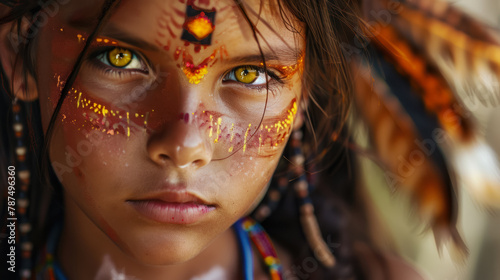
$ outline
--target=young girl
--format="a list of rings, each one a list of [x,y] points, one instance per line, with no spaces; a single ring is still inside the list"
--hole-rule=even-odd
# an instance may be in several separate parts
[[[344,126],[351,97],[349,74],[341,46],[351,41],[359,21],[353,1],[287,1],[176,0],[166,1],[102,0],[80,1],[3,1],[0,52],[3,72],[2,121],[12,120],[13,124],[2,129],[5,158],[2,174],[9,183],[9,194],[19,210],[15,213],[5,212],[7,235],[15,235],[15,246],[2,242],[9,268],[1,272],[6,277],[49,279],[420,279],[417,273],[402,261],[378,250],[371,240],[354,164],[343,144],[349,137]],[[15,223],[15,232],[11,233],[10,221]]]

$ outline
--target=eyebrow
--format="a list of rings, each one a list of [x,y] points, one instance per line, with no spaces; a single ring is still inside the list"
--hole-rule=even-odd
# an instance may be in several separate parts
[[[111,38],[142,49],[148,51],[160,51],[160,48],[158,46],[138,37],[131,35],[119,28],[112,23],[108,22],[106,24],[98,36],[103,36]],[[76,18],[78,19],[73,19],[68,22],[73,28],[80,29],[85,31],[90,32],[89,27],[89,23],[92,18]]]
[[[268,49],[263,51],[264,56],[267,65],[270,62],[277,62],[288,65],[296,64],[301,56],[301,52],[298,50],[285,50],[278,47]],[[259,52],[255,54],[245,55],[231,57],[223,60],[229,64],[242,64],[249,63],[262,62],[262,56]]]
[[[101,31],[102,36],[109,37],[127,44],[132,45],[147,51],[154,51],[159,52],[160,48],[155,44],[146,41],[146,40],[136,37],[121,30],[112,24],[109,24],[104,27],[102,33]]]
[[[102,36],[106,36],[125,43],[142,49],[148,51],[158,52],[162,50],[156,45],[145,40],[127,33],[111,23],[107,23],[101,33]],[[271,47],[263,48],[263,54],[267,64],[270,62],[279,62],[285,65],[289,65],[296,64],[302,53],[299,49],[292,49],[288,46],[275,46]],[[262,62],[262,55],[258,53],[247,55],[237,55],[223,60],[229,64],[240,64]],[[74,27],[82,29],[88,29],[88,24],[83,20],[69,22]]]

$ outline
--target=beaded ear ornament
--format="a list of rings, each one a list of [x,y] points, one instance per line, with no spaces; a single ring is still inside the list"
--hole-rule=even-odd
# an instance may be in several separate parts
[[[21,258],[22,258],[20,271],[21,279],[30,279],[31,275],[31,255],[33,246],[29,239],[28,233],[31,231],[31,225],[28,218],[27,211],[29,204],[28,194],[31,174],[29,170],[27,154],[28,148],[26,145],[26,137],[25,132],[26,124],[22,112],[23,110],[21,105],[17,98],[15,98],[12,105],[13,118],[12,122],[12,126],[14,133],[15,166],[14,166],[18,181],[16,183],[17,199],[15,200],[17,213],[8,211],[8,217],[15,219],[18,225],[17,230],[19,235],[18,244],[20,244],[21,254]]]
[[[336,262],[335,258],[322,236],[317,219],[314,213],[314,206],[310,197],[309,192],[314,189],[313,179],[306,175],[305,161],[306,160],[302,150],[302,144],[303,132],[300,130],[295,130],[292,134],[290,141],[291,149],[291,153],[290,162],[287,170],[284,174],[277,176],[276,180],[277,184],[271,184],[263,204],[256,209],[254,217],[257,221],[262,221],[268,217],[277,208],[281,198],[289,187],[293,186],[299,204],[300,222],[309,245],[316,255],[320,256],[319,261],[326,267],[334,267]],[[292,184],[289,183],[293,180]]]

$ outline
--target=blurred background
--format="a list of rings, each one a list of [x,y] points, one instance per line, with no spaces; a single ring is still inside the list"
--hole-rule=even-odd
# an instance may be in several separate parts
[[[380,215],[380,219],[385,225],[393,239],[396,247],[407,260],[415,266],[427,279],[436,280],[500,280],[500,211],[486,210],[478,205],[462,187],[459,192],[460,206],[458,227],[469,249],[469,257],[463,265],[453,261],[445,246],[439,254],[432,232],[419,226],[406,201],[402,199],[394,199],[399,195],[390,192],[381,169],[368,158],[360,158],[365,174],[366,182],[370,196],[374,198],[376,207]],[[463,98],[464,102],[478,120],[484,136],[500,158],[500,108],[491,106],[483,106],[479,101]],[[449,0],[449,2],[481,21],[500,30],[500,0]],[[366,135],[356,135],[360,141],[366,140]]]

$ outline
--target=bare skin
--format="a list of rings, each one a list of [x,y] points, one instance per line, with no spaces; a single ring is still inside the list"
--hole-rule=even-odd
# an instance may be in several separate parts
[[[269,77],[270,91],[267,108],[262,119],[266,97],[265,74],[261,73],[257,83],[245,84],[228,75],[232,69],[244,65],[261,66],[260,53],[249,26],[232,1],[194,1],[197,8],[218,11],[211,45],[200,47],[181,39],[179,25],[186,19],[180,14],[164,15],[172,11],[186,12],[186,4],[179,1],[129,1],[120,2],[98,36],[103,39],[91,47],[90,54],[104,47],[103,53],[116,46],[137,54],[132,64],[138,67],[115,69],[99,55],[86,58],[70,93],[64,103],[54,129],[50,157],[54,168],[64,187],[65,213],[64,226],[58,248],[57,257],[68,279],[105,279],[118,272],[132,279],[189,279],[209,274],[219,267],[227,279],[239,279],[242,274],[239,252],[231,225],[251,210],[264,191],[285,146],[295,116],[294,106],[300,103],[300,76],[298,71],[283,73],[281,67],[297,65],[303,47],[301,41],[283,26],[282,21],[265,7],[257,26],[267,43],[261,43],[271,72],[283,76],[283,84]],[[46,130],[63,85],[94,24],[103,1],[70,1],[39,30],[36,47],[37,89],[36,95],[40,99],[43,125]],[[154,201],[166,196],[194,199],[204,207],[201,215],[173,215],[172,219],[183,219],[174,223],[157,221],[137,210],[137,201]],[[147,89],[141,97],[129,95],[137,86],[145,84]],[[258,11],[258,1],[247,1],[246,8]],[[262,267],[256,265],[256,274],[267,277]],[[206,64],[206,73],[192,78]],[[269,141],[264,146],[253,133]],[[250,13],[255,23],[258,18]]]
[[[193,1],[198,8],[217,11],[211,45],[201,46],[181,39],[182,24],[185,19],[179,12],[186,12],[186,1],[144,1],[124,0],[112,13],[99,36],[101,40],[91,47],[90,53],[104,47],[119,47],[137,53],[136,69],[102,70],[105,61],[96,55],[85,58],[71,92],[65,100],[56,124],[52,140],[50,157],[54,168],[64,188],[65,212],[64,225],[56,256],[68,279],[107,279],[117,274],[133,279],[208,279],[217,275],[217,279],[242,279],[242,265],[235,235],[230,226],[252,209],[262,196],[288,139],[295,117],[294,105],[301,103],[300,71],[295,71],[304,48],[300,37],[285,28],[279,15],[271,13],[265,4],[259,19],[250,11],[250,17],[261,33],[261,43],[269,70],[283,77],[282,84],[269,79],[271,91],[264,114],[266,91],[262,89],[263,74],[259,75],[260,88],[234,80],[227,73],[244,65],[261,66],[260,51],[249,26],[231,0]],[[94,25],[103,1],[72,1],[60,7],[60,11],[40,29],[36,43],[36,61],[37,77],[31,77],[28,98],[40,98],[43,125],[46,130],[64,82]],[[165,192],[193,196],[208,210],[199,218],[187,217],[191,221],[159,222],[137,210],[133,203],[161,197]],[[5,42],[0,53],[7,75],[18,82],[20,73],[12,73],[12,61],[8,60],[14,50]],[[290,258],[284,249],[278,247],[278,254],[286,268],[291,266]],[[264,267],[255,265],[256,279],[270,279]],[[247,10],[259,11],[259,0],[245,3]],[[1,28],[3,38],[9,36],[8,25]],[[140,86],[147,89],[137,95],[131,94]],[[15,92],[21,92],[22,84],[15,82]],[[254,263],[260,263],[258,253],[254,249]],[[205,69],[203,76],[195,70]]]

